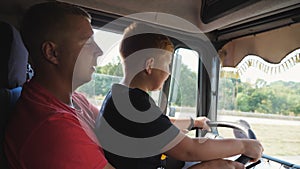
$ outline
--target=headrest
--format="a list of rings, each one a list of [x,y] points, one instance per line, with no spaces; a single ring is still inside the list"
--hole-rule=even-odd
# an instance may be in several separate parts
[[[26,73],[28,58],[28,53],[23,43],[19,32],[11,25],[7,23],[0,21],[0,88],[6,88],[10,89],[23,85],[23,84],[26,80]]]

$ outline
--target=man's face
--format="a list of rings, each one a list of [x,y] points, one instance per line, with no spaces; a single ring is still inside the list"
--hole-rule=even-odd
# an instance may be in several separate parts
[[[82,16],[72,16],[68,16],[68,20],[66,24],[66,30],[71,29],[62,36],[60,43],[59,54],[60,52],[60,68],[62,72],[66,73],[65,75],[67,79],[72,80],[73,89],[91,80],[91,76],[95,69],[94,68],[97,63],[97,57],[102,55],[103,53],[102,51],[95,42],[93,38],[93,31],[90,23],[88,19]]]
[[[74,70],[73,79],[73,83],[76,85],[81,85],[85,83],[90,81],[92,78],[92,74],[95,70],[95,68],[97,65],[97,58],[103,54],[102,50],[99,47],[94,40],[93,36],[91,36],[86,42],[82,48],[77,59]]]

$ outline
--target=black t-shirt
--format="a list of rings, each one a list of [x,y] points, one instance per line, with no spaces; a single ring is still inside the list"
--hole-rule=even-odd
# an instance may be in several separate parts
[[[172,124],[167,116],[163,115],[160,109],[146,92],[136,88],[132,89],[119,84],[114,84],[111,90],[107,95],[103,103],[100,111],[100,115],[96,123],[96,134],[105,153],[107,159],[116,169],[156,169],[161,166],[161,157],[162,149],[169,143],[176,138],[176,137],[181,131]]]

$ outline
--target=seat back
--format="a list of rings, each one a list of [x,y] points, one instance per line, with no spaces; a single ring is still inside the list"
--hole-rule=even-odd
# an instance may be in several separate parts
[[[5,128],[11,112],[15,104],[21,93],[23,83],[26,81],[26,74],[28,58],[28,53],[23,43],[20,35],[18,31],[11,25],[7,23],[0,21],[0,83],[0,144],[0,168],[3,169],[8,168],[3,149],[3,144]]]

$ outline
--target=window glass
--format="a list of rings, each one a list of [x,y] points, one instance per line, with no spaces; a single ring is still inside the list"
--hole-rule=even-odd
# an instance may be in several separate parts
[[[176,117],[196,117],[197,97],[197,93],[198,79],[197,81],[198,73],[198,62],[199,58],[197,52],[189,49],[180,48],[175,50],[172,66],[172,70],[170,86],[169,95],[169,104],[168,102],[169,108],[168,115]]]
[[[167,115],[172,117],[181,118],[185,118],[196,117],[197,107],[198,80],[198,71],[199,57],[197,52],[193,50],[183,48],[179,48],[175,50],[172,65],[172,70],[171,77],[169,94],[168,99],[168,104]],[[196,134],[196,130],[193,130],[186,134],[194,138]]]
[[[294,163],[300,164],[300,78],[299,74],[300,70],[300,48],[291,53],[278,64],[272,64],[268,63],[256,56],[248,56],[235,68],[221,68],[219,84],[218,121],[236,121],[242,119],[248,121],[257,137],[262,143],[264,147],[264,153]],[[227,136],[233,134],[220,129],[220,135]]]

